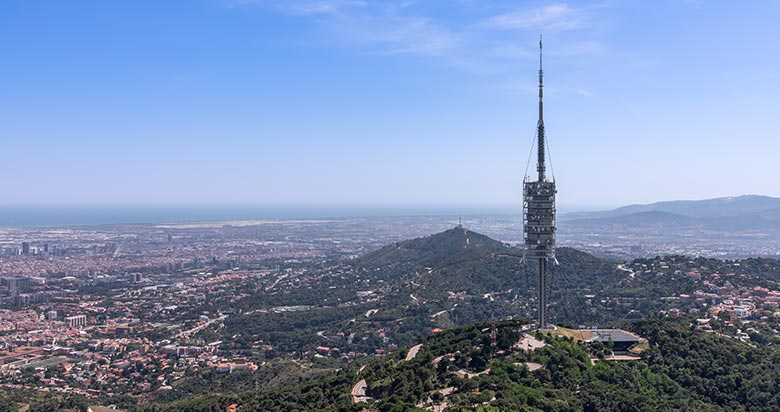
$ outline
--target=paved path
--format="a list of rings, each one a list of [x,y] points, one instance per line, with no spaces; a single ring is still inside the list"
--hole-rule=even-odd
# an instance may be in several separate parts
[[[444,310],[440,311],[430,316],[433,318],[434,318],[441,315],[448,312],[446,311],[448,310]]]
[[[406,356],[405,361],[409,361],[413,359],[417,354],[419,350],[422,346],[422,344],[417,344],[419,345],[412,346]]]
[[[218,317],[210,320],[200,325],[188,330],[180,332],[179,334],[175,335],[175,338],[189,337],[212,324],[215,322],[222,321],[227,319],[228,315],[222,315]]]
[[[533,362],[528,362],[520,363],[522,362],[518,362],[514,364],[518,366],[525,365],[528,369],[530,371],[534,371],[543,368],[543,365],[539,363]]]
[[[595,363],[595,361],[603,360],[606,361],[632,361],[641,360],[641,357],[633,355],[609,355],[611,356],[606,356],[604,359],[592,358],[591,357],[591,361]]]
[[[625,272],[629,273],[629,278],[633,278],[635,277],[635,273],[632,269],[628,268],[626,268],[624,264],[619,264],[618,266],[617,264],[617,269]]]
[[[453,372],[457,375],[462,378],[471,378],[482,375],[487,374],[490,372],[490,368],[488,368],[480,372],[474,373],[469,372],[463,369],[457,370],[459,371]]]
[[[530,335],[526,334],[513,346],[526,351],[532,351],[543,347],[546,345],[544,341],[537,339]]]
[[[449,357],[453,355],[451,354],[445,354],[447,355],[442,355],[437,357],[432,360],[432,364],[434,365],[438,365],[445,356]]]
[[[366,402],[371,398],[366,396],[366,392],[367,384],[365,379],[362,379],[354,385],[351,391],[351,394],[353,398],[353,402],[356,403],[362,402]]]

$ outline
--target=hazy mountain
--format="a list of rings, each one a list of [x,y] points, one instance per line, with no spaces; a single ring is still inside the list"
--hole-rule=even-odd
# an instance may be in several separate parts
[[[592,212],[578,212],[561,215],[562,220],[571,220],[587,218],[610,218],[646,212],[663,212],[695,218],[705,218],[729,216],[738,216],[759,214],[776,208],[780,213],[780,198],[754,195],[743,195],[744,196],[718,198],[703,200],[693,200],[665,201],[642,205],[637,204],[621,207],[613,210]]]
[[[760,215],[766,219],[773,220],[780,220],[780,207],[769,209],[761,212]]]
[[[673,225],[675,226],[693,224],[695,219],[679,214],[660,211],[645,211],[621,215],[611,217],[597,217],[583,218],[570,221],[579,224],[586,224],[590,223],[597,224],[602,224],[607,221],[609,224],[620,225],[649,226],[662,226]]]
[[[559,220],[565,225],[585,227],[592,225],[597,226],[611,225],[671,227],[682,228],[696,228],[708,230],[736,231],[743,230],[780,230],[780,198],[752,195],[692,201],[670,201],[641,205],[631,205],[607,211],[573,213],[562,215]]]

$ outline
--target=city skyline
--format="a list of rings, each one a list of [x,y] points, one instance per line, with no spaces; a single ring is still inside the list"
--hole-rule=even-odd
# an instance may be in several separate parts
[[[773,158],[780,148],[771,137],[779,122],[771,109],[780,87],[775,2],[752,3],[752,8],[735,8],[724,2],[670,1],[651,4],[632,2],[420,2],[207,0],[158,4],[15,2],[0,4],[0,34],[7,63],[0,67],[4,96],[0,101],[0,125],[4,156],[0,171],[7,178],[0,204],[246,204],[509,205],[521,203],[522,182],[535,124],[536,41],[544,33],[548,138],[562,205],[589,209],[676,199],[697,199],[754,194],[780,197]],[[590,189],[596,181],[610,181],[610,189],[594,195]]]

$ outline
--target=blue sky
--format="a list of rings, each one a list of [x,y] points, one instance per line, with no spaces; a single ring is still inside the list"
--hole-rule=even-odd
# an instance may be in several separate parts
[[[545,37],[545,118],[561,204],[588,207],[749,194],[780,196],[778,97],[780,93],[780,1],[754,1],[739,7],[728,1],[628,1],[568,2],[445,0],[395,1],[322,0],[60,1],[0,1],[0,173],[3,177],[0,204],[108,203],[435,204],[511,205],[520,203],[521,184],[535,127],[538,34]]]

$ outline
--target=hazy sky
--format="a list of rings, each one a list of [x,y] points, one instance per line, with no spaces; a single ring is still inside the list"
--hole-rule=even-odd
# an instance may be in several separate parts
[[[339,203],[382,204],[517,204],[536,122],[537,41],[540,32],[545,38],[545,117],[560,203],[571,205],[606,205],[751,194],[780,195],[780,1],[641,1],[557,2],[449,0],[392,1],[326,0],[54,1],[4,0],[0,6],[0,204],[95,203]]]

